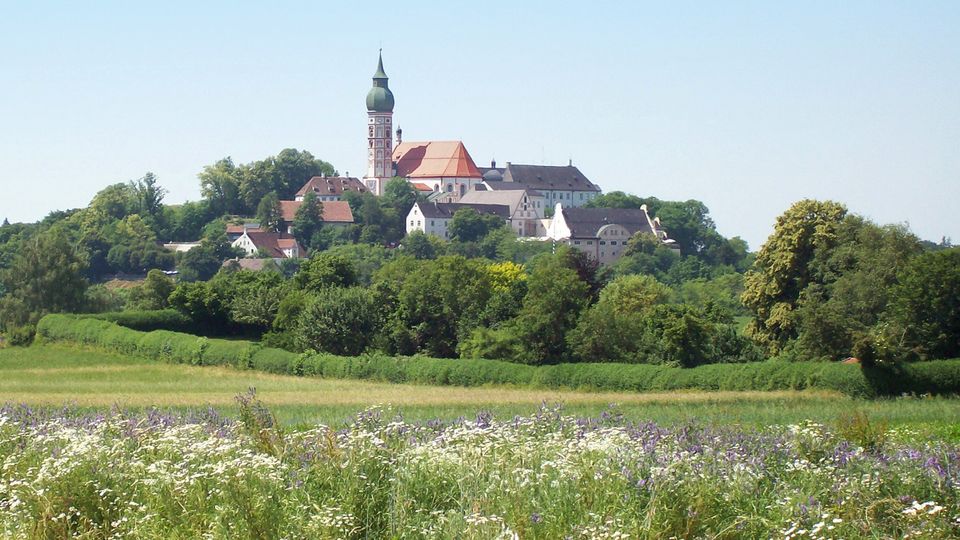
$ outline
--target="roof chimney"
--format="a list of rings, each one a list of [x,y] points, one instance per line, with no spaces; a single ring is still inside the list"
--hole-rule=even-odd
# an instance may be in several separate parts
[[[568,166],[571,166],[572,168],[572,157],[568,162]]]
[[[494,158],[492,161],[491,159],[491,168],[496,168],[496,162]]]

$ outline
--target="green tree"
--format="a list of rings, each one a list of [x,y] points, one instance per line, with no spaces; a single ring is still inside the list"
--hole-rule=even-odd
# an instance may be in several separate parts
[[[619,276],[601,290],[599,302],[609,304],[615,313],[628,316],[633,316],[654,305],[665,303],[669,300],[672,292],[669,287],[659,282],[651,276],[643,275]]]
[[[256,218],[260,225],[260,228],[265,231],[278,232],[282,229],[282,213],[279,200],[275,192],[270,192],[261,200],[257,207]]]
[[[910,261],[899,274],[899,283],[893,288],[889,319],[893,330],[894,338],[899,338],[897,345],[907,348],[914,354],[924,359],[951,358],[960,357],[960,248],[949,248],[944,250],[924,253]]]
[[[350,287],[358,284],[358,276],[352,261],[343,255],[326,252],[322,252],[315,255],[302,264],[293,279],[295,285],[298,290],[316,292],[329,287]]]
[[[193,248],[183,254],[178,262],[177,267],[181,281],[203,281],[212,278],[221,268],[223,261],[240,255],[239,251],[232,247],[225,236],[223,222],[213,222],[207,226],[207,230],[199,246]]]
[[[309,191],[304,197],[302,203],[296,212],[293,222],[293,235],[302,245],[306,246],[311,250],[320,248],[314,243],[314,238],[320,231],[323,225],[322,212],[323,214],[323,206],[321,202],[313,191]]]
[[[374,339],[379,333],[382,325],[381,316],[381,301],[373,290],[361,287],[347,287],[345,288],[327,288],[318,292],[309,300],[299,316],[295,339],[301,348],[343,355],[359,355],[372,345]]]
[[[262,332],[270,329],[277,315],[282,301],[288,293],[288,288],[285,281],[279,272],[270,270],[256,272],[242,270],[237,272],[218,275],[216,279],[221,281],[229,280],[228,288],[232,297],[228,302],[229,318],[232,322],[254,328],[255,331]]]
[[[357,283],[365,286],[371,284],[375,273],[393,258],[397,251],[377,245],[355,244],[335,245],[327,250],[329,254],[343,257],[350,260],[356,273]]]
[[[65,232],[59,227],[55,227],[24,242],[8,269],[0,271],[0,284],[7,293],[0,301],[0,329],[6,332],[17,326],[35,324],[44,314],[76,311],[83,308],[88,284],[84,278],[85,264],[83,256],[67,241]]]
[[[520,343],[520,355],[515,361],[536,365],[561,362],[567,359],[566,332],[575,326],[581,312],[590,302],[590,285],[581,279],[576,270],[569,268],[565,250],[561,250],[558,254],[539,260],[527,281],[527,292],[519,313],[509,326]]]
[[[748,333],[775,355],[782,350],[788,341],[798,336],[795,311],[801,293],[813,280],[811,263],[817,251],[833,249],[838,239],[837,231],[848,211],[842,204],[828,201],[803,200],[795,204],[777,219],[774,232],[760,250],[751,269],[746,273],[742,301],[752,314],[752,319],[748,327]]]
[[[338,176],[337,171],[331,164],[315,157],[309,151],[286,148],[279,152],[273,161],[273,170],[276,180],[275,191],[285,200],[292,200],[296,192],[311,178],[315,176]]]
[[[174,266],[174,255],[162,247],[158,245],[156,235],[147,222],[138,214],[132,214],[106,228],[107,241],[110,246],[106,259],[112,271],[121,272],[144,272],[154,268],[168,269]]]
[[[417,201],[422,198],[417,191],[406,179],[399,177],[394,177],[384,185],[384,192],[381,198],[383,202],[396,210],[398,214],[405,216]]]
[[[890,288],[897,283],[897,275],[922,249],[920,241],[903,226],[878,226],[857,215],[847,215],[837,229],[837,240],[833,248],[818,250],[810,263],[811,281],[801,293],[794,312],[798,335],[792,351],[799,358],[824,358],[837,359],[853,355],[867,361],[875,355],[872,345],[877,324],[887,308]]]
[[[438,251],[442,254],[442,246],[438,249],[439,242],[435,241],[433,235],[428,235],[420,231],[412,231],[404,240],[402,244],[405,252],[417,259],[434,259],[438,255]]]
[[[158,185],[156,176],[151,172],[147,172],[142,178],[130,182],[130,186],[134,196],[136,207],[136,212],[142,216],[148,216],[155,217],[159,215],[162,209],[162,202],[167,190]]]
[[[456,355],[458,342],[470,334],[491,295],[490,275],[481,261],[455,256],[443,256],[433,260],[419,261],[405,257],[385,266],[375,278],[375,284],[389,296],[396,307],[389,323],[390,346],[393,351],[408,354],[420,351],[439,357],[452,357]]]
[[[504,220],[498,216],[489,214],[481,215],[477,210],[468,207],[457,210],[452,217],[449,228],[450,236],[452,240],[464,242],[475,242],[480,240],[487,235],[490,231],[504,226]]]
[[[235,214],[239,213],[245,208],[240,196],[239,172],[230,157],[218,161],[212,165],[205,166],[198,176],[201,183],[201,194],[209,203],[214,215]]]
[[[131,290],[128,300],[128,306],[135,309],[146,310],[157,310],[169,307],[169,297],[175,288],[175,284],[171,278],[164,274],[161,270],[154,269],[149,271],[146,278],[142,284]]]
[[[99,216],[119,220],[137,211],[139,205],[136,194],[130,185],[122,183],[118,183],[109,186],[98,192],[94,197],[89,206],[89,210]]]
[[[314,157],[311,153],[291,148],[283,149],[278,155],[238,166],[236,175],[239,194],[246,209],[250,212],[269,192],[275,192],[281,200],[292,200],[295,194],[310,178],[321,175],[336,176],[336,170],[328,163]]]

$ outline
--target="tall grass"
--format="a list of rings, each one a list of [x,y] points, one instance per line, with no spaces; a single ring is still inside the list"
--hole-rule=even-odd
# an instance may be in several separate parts
[[[92,417],[68,411],[48,414],[21,407],[0,408],[0,533],[8,538],[458,538],[846,538],[956,538],[960,457],[957,446],[937,442],[902,443],[895,433],[868,450],[829,426],[811,423],[750,429],[698,424],[659,425],[651,422],[632,423],[611,412],[590,418],[568,416],[558,409],[544,408],[531,416],[499,420],[486,413],[465,421],[413,423],[382,407],[361,412],[342,430],[321,426],[291,431],[282,429],[251,393],[240,400],[240,421],[227,420],[211,412],[181,416],[117,411]]]

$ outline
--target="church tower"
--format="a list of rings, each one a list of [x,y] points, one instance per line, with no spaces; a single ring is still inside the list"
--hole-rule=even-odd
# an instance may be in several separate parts
[[[364,182],[367,188],[375,195],[382,195],[384,185],[393,175],[392,152],[392,117],[394,105],[394,97],[388,86],[388,78],[384,71],[381,51],[377,70],[373,77],[373,85],[366,97],[366,104],[368,115],[368,164]]]

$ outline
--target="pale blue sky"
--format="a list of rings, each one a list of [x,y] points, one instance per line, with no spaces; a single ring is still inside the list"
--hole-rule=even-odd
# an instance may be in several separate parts
[[[173,202],[199,198],[198,171],[225,155],[244,163],[293,147],[305,149],[356,177],[364,173],[365,95],[381,44],[396,103],[395,118],[407,140],[462,139],[476,161],[565,164],[569,158],[606,191],[620,190],[672,200],[697,199],[706,202],[722,234],[743,236],[755,250],[771,232],[775,217],[800,198],[834,199],[881,223],[908,222],[919,236],[937,241],[944,234],[960,242],[960,220],[955,216],[960,198],[960,1],[939,2],[581,2],[572,7],[560,2],[395,2],[162,2],[132,7],[129,2],[0,2],[0,218],[34,221],[52,210],[84,206],[102,186],[156,172]]]

